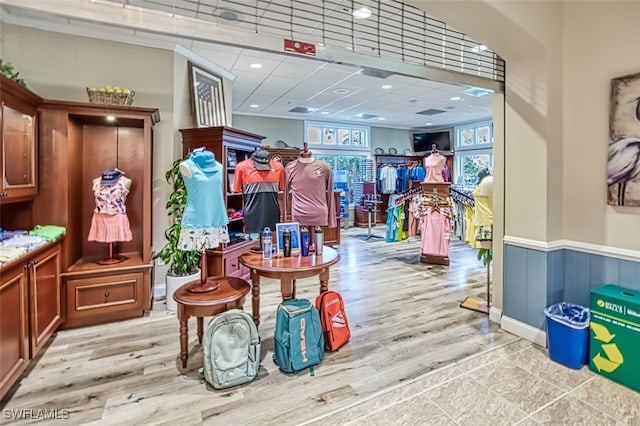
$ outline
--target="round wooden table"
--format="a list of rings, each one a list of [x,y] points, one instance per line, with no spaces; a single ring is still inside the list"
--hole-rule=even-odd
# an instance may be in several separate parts
[[[282,299],[287,300],[295,297],[295,280],[318,275],[320,280],[320,292],[328,291],[329,267],[340,260],[340,254],[332,247],[323,246],[323,253],[320,257],[311,252],[309,256],[303,256],[294,253],[290,258],[274,254],[272,259],[263,259],[262,253],[249,253],[242,255],[239,259],[242,264],[249,268],[252,288],[252,304],[254,324],[259,325],[260,281],[261,276],[280,280]]]
[[[180,325],[180,356],[183,368],[185,368],[188,360],[188,321],[190,316],[197,316],[197,335],[199,343],[202,343],[203,331],[203,316],[214,316],[231,309],[243,309],[245,297],[249,292],[250,286],[248,282],[240,278],[226,277],[209,277],[208,281],[219,281],[220,287],[216,290],[205,292],[194,292],[189,289],[198,289],[202,284],[200,280],[190,282],[182,286],[174,292],[173,298],[177,303],[177,314]]]

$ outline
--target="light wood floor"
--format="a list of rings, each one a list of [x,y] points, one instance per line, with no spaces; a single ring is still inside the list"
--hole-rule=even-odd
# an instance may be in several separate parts
[[[364,229],[343,230],[340,252],[343,259],[331,269],[330,288],[340,291],[344,297],[352,334],[351,342],[336,353],[328,353],[312,378],[307,371],[293,376],[281,373],[272,361],[275,312],[280,299],[278,282],[267,279],[262,280],[261,314],[262,362],[259,375],[254,382],[225,391],[214,391],[198,379],[198,368],[202,366],[202,351],[195,336],[195,320],[190,325],[190,355],[187,369],[180,368],[177,317],[165,311],[163,302],[157,302],[150,316],[111,324],[58,332],[33,368],[25,374],[5,409],[69,409],[69,418],[64,424],[187,424],[235,425],[298,424],[354,404],[384,390],[483,351],[515,341],[515,337],[502,331],[484,315],[460,308],[459,304],[467,296],[485,297],[486,270],[476,258],[476,251],[459,242],[451,243],[450,267],[419,263],[419,242],[415,240],[388,244],[382,239],[365,241],[355,235],[366,233]],[[298,280],[297,297],[314,299],[318,290],[317,278]],[[384,236],[384,227],[378,226],[373,233]]]

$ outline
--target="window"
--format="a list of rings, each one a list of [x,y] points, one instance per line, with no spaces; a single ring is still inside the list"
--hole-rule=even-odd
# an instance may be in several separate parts
[[[486,167],[493,168],[493,141],[492,124],[489,120],[455,128],[455,138],[456,154],[454,159],[455,177],[455,184],[472,188],[477,185],[478,172]]]
[[[346,152],[328,151],[316,149],[313,154],[314,158],[324,161],[330,165],[333,172],[334,189],[339,190],[345,190],[349,204],[354,202],[353,188],[355,183],[365,181],[366,175],[366,161],[370,156],[356,152]]]

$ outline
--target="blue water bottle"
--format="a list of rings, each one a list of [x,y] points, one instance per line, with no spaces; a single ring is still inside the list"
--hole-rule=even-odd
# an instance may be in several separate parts
[[[304,256],[308,256],[309,254],[310,240],[310,235],[309,231],[306,227],[302,227],[300,232],[301,242],[301,255]]]
[[[272,255],[272,232],[269,227],[265,227],[262,233],[262,243],[263,255],[263,259],[271,259]]]

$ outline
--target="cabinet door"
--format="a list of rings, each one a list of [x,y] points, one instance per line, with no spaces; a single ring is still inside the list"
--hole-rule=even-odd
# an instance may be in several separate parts
[[[36,176],[37,164],[36,159],[37,155],[36,148],[36,113],[32,111],[21,111],[3,102],[2,107],[2,154],[1,165],[2,177],[0,198],[23,198],[37,194],[37,180]]]
[[[3,271],[0,283],[0,396],[4,395],[20,373],[26,366],[29,355],[28,350],[28,340],[27,336],[28,330],[26,274],[23,267],[16,267],[7,271]]]
[[[60,246],[56,245],[51,249],[40,255],[29,263],[30,313],[30,325],[31,357],[33,358],[61,323],[60,264]]]

